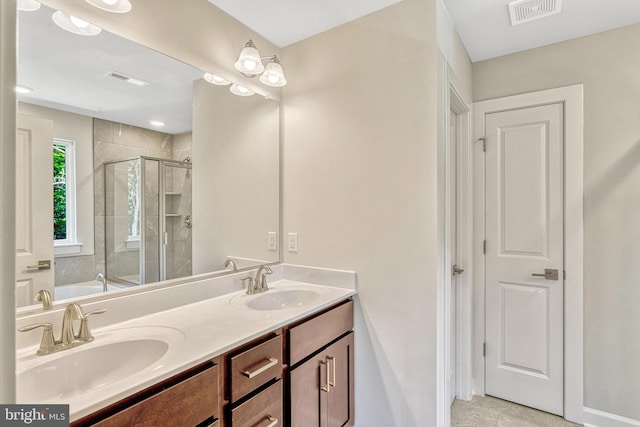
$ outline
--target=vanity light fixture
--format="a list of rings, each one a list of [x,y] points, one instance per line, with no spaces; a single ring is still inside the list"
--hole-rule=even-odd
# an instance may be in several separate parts
[[[17,9],[20,11],[36,11],[40,9],[41,5],[40,1],[34,0],[18,0],[17,5]]]
[[[233,67],[246,77],[252,78],[260,74],[260,80],[263,84],[274,87],[283,87],[287,82],[285,78],[283,69],[276,55],[261,57],[260,54],[252,40],[250,39],[240,53]],[[265,67],[261,61],[267,58],[269,61]]]
[[[234,84],[231,85],[230,90],[233,94],[240,96],[251,96],[255,94],[255,92],[246,88],[243,86],[234,83]]]
[[[131,9],[131,4],[129,0],[84,0],[88,3],[102,10],[114,13],[128,13]]]
[[[56,11],[52,16],[53,21],[61,28],[74,34],[90,36],[97,35],[102,31],[101,28],[89,23],[88,22],[74,16],[61,11]]]
[[[215,74],[209,73],[205,73],[204,76],[204,80],[211,84],[225,86],[231,84],[229,81]]]

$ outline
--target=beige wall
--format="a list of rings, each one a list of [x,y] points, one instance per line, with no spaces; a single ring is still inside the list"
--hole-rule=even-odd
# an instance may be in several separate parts
[[[285,48],[283,55],[287,65],[289,83],[283,91],[284,119],[283,175],[284,233],[298,232],[299,253],[284,253],[284,262],[356,270],[358,275],[358,301],[356,313],[356,424],[360,426],[433,426],[436,422],[436,311],[437,233],[436,226],[437,162],[436,126],[437,62],[435,1],[406,0],[388,8]]]
[[[640,285],[640,219],[640,94],[640,24],[616,30],[481,62],[474,64],[473,77],[474,101],[579,83],[584,83],[584,180],[585,258],[584,307],[585,406],[594,409],[634,419],[640,420],[640,407],[637,403],[640,392]]]
[[[193,170],[193,192],[198,195],[193,202],[193,270],[196,274],[224,269],[223,264],[228,257],[257,260],[258,264],[278,262],[280,252],[267,249],[268,232],[278,232],[279,225],[279,103],[259,96],[242,97],[232,94],[227,86],[216,86],[199,79],[194,85]]]

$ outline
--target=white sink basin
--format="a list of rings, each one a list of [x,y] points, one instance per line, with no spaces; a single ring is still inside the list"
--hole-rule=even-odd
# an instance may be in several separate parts
[[[136,375],[153,369],[162,365],[162,360],[172,346],[184,341],[184,334],[176,329],[163,327],[146,327],[115,330],[95,335],[95,341],[51,355],[37,356],[31,354],[18,357],[17,388],[18,402],[47,402],[64,401],[78,395],[83,394],[120,381],[125,381]]]
[[[251,299],[246,302],[247,307],[256,310],[280,310],[301,307],[312,303],[319,297],[319,293],[309,290],[296,289],[284,290],[274,290],[266,291],[266,292],[258,296]]]

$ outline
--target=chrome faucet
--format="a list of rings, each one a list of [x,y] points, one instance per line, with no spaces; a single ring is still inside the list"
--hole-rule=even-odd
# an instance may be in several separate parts
[[[266,275],[274,273],[268,265],[261,265],[258,269],[256,273],[255,280],[255,292],[258,293],[268,290]]]
[[[108,290],[107,284],[107,280],[104,274],[102,273],[100,273],[97,275],[95,280],[101,282],[103,286],[103,292],[107,292]]]
[[[231,267],[233,272],[238,271],[236,263],[232,260],[231,259],[227,259],[224,264],[224,267],[225,269]]]
[[[18,329],[18,331],[23,332],[29,331],[41,327],[44,329],[39,349],[36,354],[41,355],[49,354],[75,347],[79,345],[93,341],[94,338],[90,331],[88,323],[88,316],[95,314],[105,313],[106,309],[100,309],[85,313],[79,304],[75,303],[71,303],[66,308],[64,312],[62,324],[61,336],[59,340],[54,340],[52,323],[41,323],[29,325]],[[74,320],[80,320],[80,326],[77,335],[74,329]]]

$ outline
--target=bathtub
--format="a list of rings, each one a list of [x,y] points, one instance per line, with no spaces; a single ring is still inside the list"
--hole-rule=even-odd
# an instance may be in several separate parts
[[[54,291],[54,301],[89,295],[103,292],[103,287],[102,283],[94,281],[85,282],[66,285],[55,286]],[[121,287],[109,283],[107,287],[109,291],[114,290],[121,289]]]

